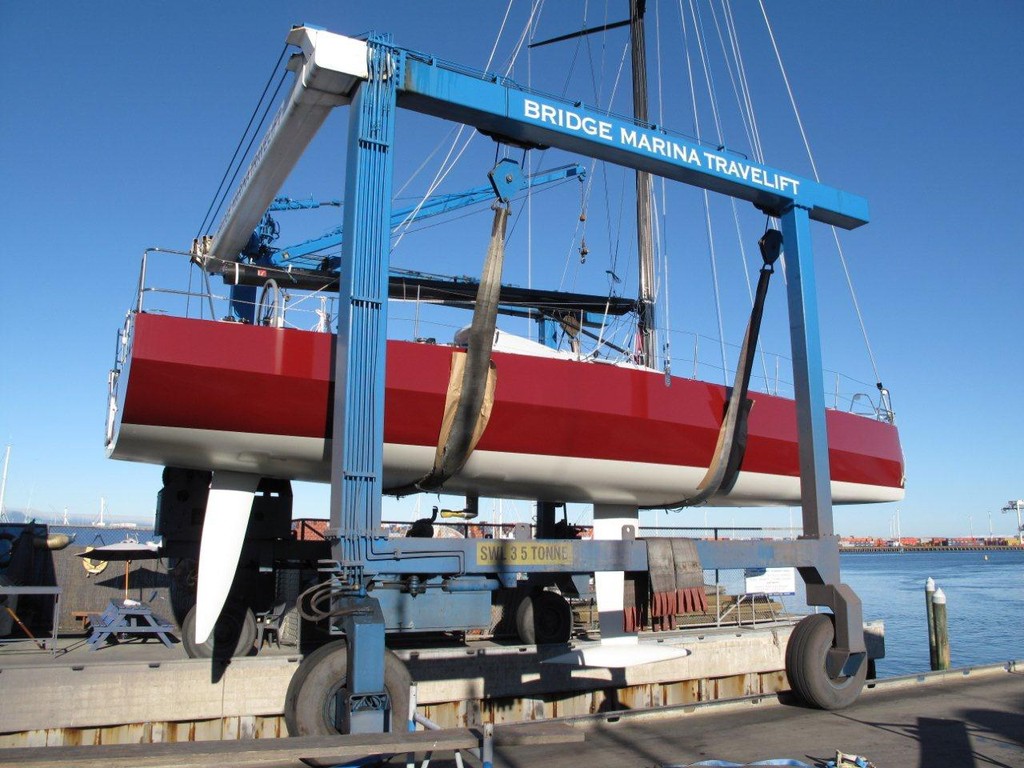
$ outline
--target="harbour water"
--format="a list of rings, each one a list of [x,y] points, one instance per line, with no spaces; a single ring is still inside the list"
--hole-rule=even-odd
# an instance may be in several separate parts
[[[946,595],[952,663],[954,667],[995,663],[1024,658],[1024,551],[850,554],[841,556],[842,578],[862,598],[865,620],[882,619],[886,626],[886,658],[877,663],[878,677],[888,677],[927,671],[929,663],[925,592],[925,580],[931,576]]]

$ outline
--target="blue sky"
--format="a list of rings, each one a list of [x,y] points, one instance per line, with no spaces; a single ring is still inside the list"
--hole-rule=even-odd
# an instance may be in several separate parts
[[[0,189],[5,263],[0,322],[0,442],[13,445],[5,506],[94,517],[104,496],[112,515],[146,520],[154,508],[160,468],[108,461],[102,444],[107,372],[113,361],[115,334],[133,298],[141,250],[150,245],[187,248],[292,23],[309,22],[340,32],[391,31],[397,44],[475,67],[485,66],[507,3],[368,3],[1,3]],[[837,510],[835,527],[844,534],[885,534],[898,507],[904,534],[978,534],[1012,532],[1015,521],[997,511],[1009,499],[1024,496],[1022,299],[1020,181],[1024,173],[1022,4],[1007,1],[981,4],[767,2],[768,13],[823,181],[868,198],[873,221],[842,240],[883,382],[891,389],[907,461],[908,489],[904,503]],[[574,257],[580,201],[578,185],[550,191],[515,225],[508,276],[515,283],[603,292],[612,256],[629,292],[630,241],[618,170],[597,168],[587,221],[588,263]],[[693,190],[670,190],[662,234],[671,259],[673,354],[687,356],[687,331],[717,338],[702,210]],[[811,175],[756,4],[737,3],[734,9],[769,165],[807,176]],[[626,39],[621,29],[586,49],[539,49],[515,62],[514,78],[594,103],[596,89],[606,98]],[[874,379],[828,231],[815,228],[825,365],[871,385]],[[394,264],[460,275],[478,270],[489,222],[484,212],[408,236],[395,252]],[[652,3],[663,20],[661,38],[649,27],[650,59],[663,50],[660,90],[652,71],[652,113],[663,96],[666,126],[692,134],[694,127],[679,45],[678,4]],[[333,116],[283,191],[294,196],[340,197],[344,176],[345,116]],[[446,122],[401,116],[396,177],[408,197],[422,193],[434,170],[412,173],[452,130]],[[717,235],[725,337],[734,344],[743,333],[745,292],[735,241]],[[585,9],[590,27],[605,22],[605,4],[547,0],[536,37],[549,37],[578,27]],[[442,189],[450,192],[478,185],[494,160],[494,144],[477,137]],[[707,511],[672,519],[680,524],[787,525],[790,511]],[[786,355],[788,347],[780,282],[770,303],[764,348]],[[503,69],[529,11],[529,2],[514,2],[491,69]],[[331,224],[330,213],[302,220],[282,219],[287,239],[299,239]],[[325,515],[326,489],[301,489],[296,515]],[[749,257],[764,221],[744,208],[739,215]],[[747,151],[737,123],[723,112],[726,144]],[[712,212],[733,229],[729,205],[715,200]],[[733,99],[722,74],[716,80],[724,103]],[[702,133],[713,140],[702,95]],[[714,361],[715,345],[703,342],[702,360]],[[551,156],[538,161],[548,168],[573,158]],[[622,87],[613,108],[629,111]],[[625,15],[615,2],[609,20]]]

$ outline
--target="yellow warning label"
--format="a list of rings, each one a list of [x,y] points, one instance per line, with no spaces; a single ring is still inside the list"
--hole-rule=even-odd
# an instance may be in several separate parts
[[[477,565],[572,565],[574,561],[573,544],[566,542],[553,543],[549,542],[509,541],[486,541],[477,544]]]

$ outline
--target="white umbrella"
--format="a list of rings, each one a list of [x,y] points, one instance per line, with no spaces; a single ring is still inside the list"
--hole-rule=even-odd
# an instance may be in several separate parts
[[[122,561],[126,563],[125,578],[125,600],[129,599],[129,575],[132,560],[159,559],[161,555],[159,545],[152,542],[141,543],[132,541],[126,541],[93,548],[78,555],[79,557],[102,561]]]

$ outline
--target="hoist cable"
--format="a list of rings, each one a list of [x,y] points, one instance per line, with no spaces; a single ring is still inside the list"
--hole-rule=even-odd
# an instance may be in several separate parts
[[[815,181],[821,182],[818,171],[795,99],[765,7],[763,0],[759,0],[759,4],[785,86],[812,170]],[[832,226],[832,232],[855,310],[862,333],[868,355],[878,387],[882,390],[881,379],[852,281],[843,250],[841,246],[836,228]]]
[[[255,106],[245,129],[239,139],[234,152],[228,164],[195,236],[197,239],[207,229],[208,225],[212,224],[211,213],[237,158],[242,145],[252,126],[276,73],[284,58],[288,48],[287,43],[282,49],[278,59],[271,71],[260,97]]]

